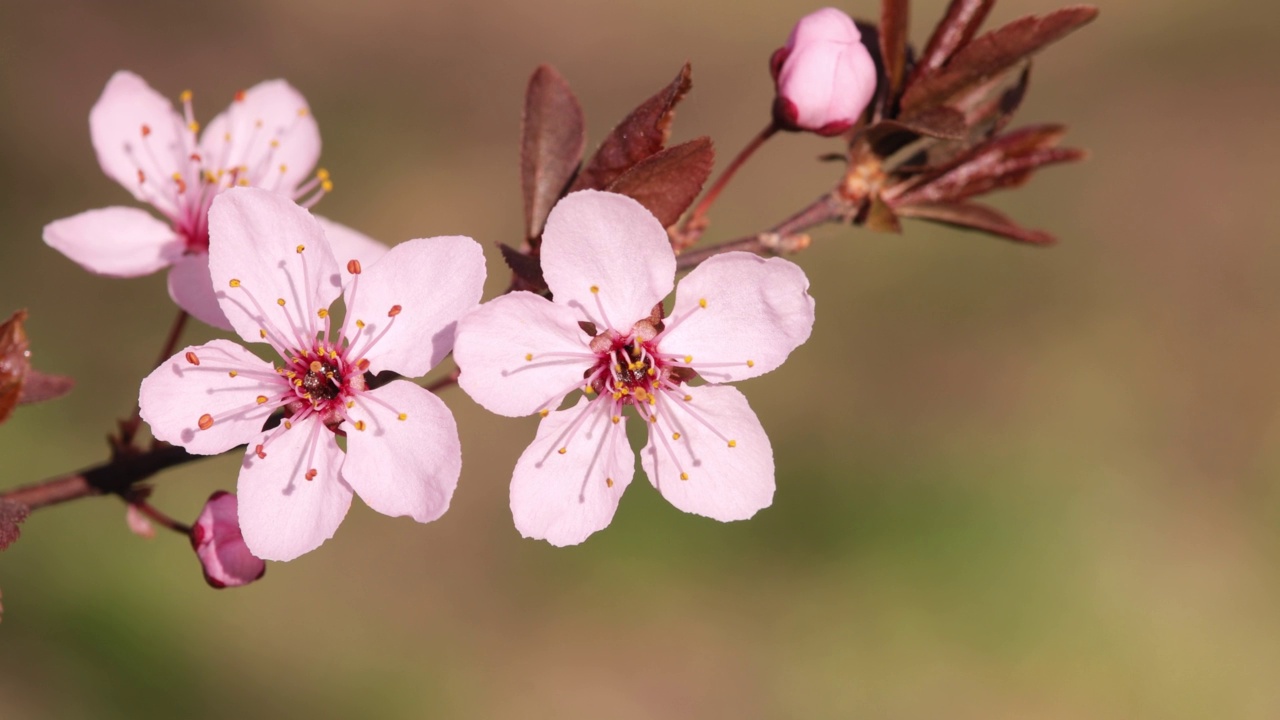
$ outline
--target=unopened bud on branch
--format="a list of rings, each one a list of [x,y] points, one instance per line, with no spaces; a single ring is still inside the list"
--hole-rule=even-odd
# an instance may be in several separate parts
[[[786,130],[809,131],[828,136],[840,134],[856,123],[875,93],[877,73],[873,59],[862,42],[860,32],[848,15],[834,8],[824,8],[802,18],[794,28],[785,46],[774,53],[770,64],[776,87],[774,110],[775,122]]]

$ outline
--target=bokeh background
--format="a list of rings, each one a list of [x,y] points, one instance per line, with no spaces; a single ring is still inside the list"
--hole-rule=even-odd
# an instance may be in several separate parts
[[[1102,1],[1101,20],[1040,57],[1020,122],[1066,120],[1089,162],[1050,170],[998,204],[1026,224],[1055,231],[1064,242],[1049,251],[910,222],[901,237],[826,227],[798,260],[811,275],[819,315],[814,337],[779,371],[741,385],[772,436],[779,472],[775,505],[748,522],[725,525],[672,510],[639,475],[610,527],[574,549],[520,539],[505,500],[510,471],[536,423],[487,415],[455,387],[443,393],[462,427],[465,469],[450,513],[431,526],[384,518],[357,503],[333,541],[243,590],[211,591],[181,538],[132,536],[117,499],[90,499],[36,513],[0,561],[0,718],[514,717],[527,718],[1278,718],[1280,713],[1280,243],[1277,63],[1280,11],[1265,2]],[[170,98],[189,87],[206,122],[243,86],[284,76],[310,99],[338,189],[318,209],[387,242],[439,234],[469,234],[488,246],[491,298],[507,277],[492,243],[518,240],[521,215],[516,150],[523,85],[537,63],[554,63],[579,93],[593,146],[624,113],[692,60],[696,88],[678,112],[675,141],[711,134],[725,159],[764,124],[772,94],[766,60],[809,4],[713,2],[371,2],[247,0],[208,3],[5,0],[0,10],[0,312],[26,306],[38,366],[79,379],[71,397],[22,410],[0,430],[0,488],[102,461],[113,419],[128,412],[173,315],[161,275],[128,282],[89,276],[40,242],[46,221],[131,199],[99,171],[88,140],[87,113],[114,69],[134,69]],[[769,143],[717,206],[710,238],[723,239],[768,226],[826,189],[839,171],[814,159],[839,147],[815,137],[783,136]],[[189,520],[212,490],[233,487],[237,460],[223,457],[166,473],[156,480],[156,504]],[[1054,8],[1058,0],[1004,1],[988,24]],[[915,2],[912,37],[922,43],[944,2]],[[847,3],[851,14],[875,17],[875,1]]]

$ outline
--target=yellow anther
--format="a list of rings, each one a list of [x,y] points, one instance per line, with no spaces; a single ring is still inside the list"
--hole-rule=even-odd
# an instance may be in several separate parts
[[[356,326],[361,329],[365,327],[365,322],[357,318],[356,322]]]
[[[688,474],[684,472],[681,472],[680,477],[681,481],[687,481],[689,478]]]
[[[328,310],[322,308],[317,311],[318,317],[322,319],[326,318],[328,314]]]
[[[684,358],[684,363],[687,364],[691,363],[693,359],[691,355],[686,355]]]
[[[292,421],[286,420],[283,423],[284,427],[288,430],[292,428],[293,426],[291,422]]]
[[[755,364],[753,360],[747,359],[746,363],[749,368],[754,367]]]
[[[699,305],[700,307],[705,309],[707,306],[707,301],[704,297],[699,300]]]
[[[567,452],[567,447],[561,447],[557,452],[562,455],[566,454]]]
[[[231,141],[231,137],[232,137],[230,132],[226,132],[228,133],[224,133],[224,142],[228,143]]]
[[[229,377],[233,378],[237,376],[238,372],[234,370],[232,370],[228,372],[229,376]]]
[[[549,413],[549,409],[543,409],[539,411],[539,416],[544,418],[547,417]]]
[[[525,360],[528,361],[532,361],[533,357],[533,353],[527,353],[525,356]]]
[[[692,400],[693,399],[691,395],[687,394],[683,396],[683,400],[687,402]]]
[[[270,142],[270,147],[274,149],[275,148],[279,148],[280,144],[278,139],[272,139]]]
[[[303,253],[305,249],[305,245],[300,244],[296,246],[296,252],[299,254]]]
[[[595,388],[589,385],[584,387],[584,392],[587,394],[594,394],[596,393]]]
[[[682,435],[678,432],[674,432],[672,435],[672,439],[675,440],[679,440],[681,436]]]
[[[183,90],[180,94],[180,102],[185,103],[190,102],[193,97],[192,91],[188,90]]]
[[[315,174],[317,178],[321,180],[325,180],[330,178],[330,173],[324,168],[318,168]]]
[[[621,418],[617,415],[613,415],[611,419],[613,424],[617,424],[619,423]]]
[[[302,379],[295,379],[294,381],[294,385],[298,387],[301,387],[303,383]]]
[[[260,338],[264,339],[267,337],[267,333],[265,329],[261,329],[259,330]]]
[[[599,287],[595,285],[590,286],[590,290],[593,294],[597,294],[599,291]]]
[[[612,488],[614,485],[614,481],[610,478],[606,478],[606,481],[607,487]]]
[[[616,391],[612,394],[613,399],[616,400],[621,399],[623,393]]]
[[[195,121],[191,121],[188,125],[189,130],[193,133],[198,133],[200,129],[199,123]]]
[[[324,180],[321,184],[322,189],[325,193],[329,193],[333,191],[334,187],[332,181],[328,180]]]
[[[258,396],[256,399],[258,405],[265,404],[268,400],[269,399],[265,396]]]
[[[657,418],[656,413],[651,413],[648,418],[649,422],[653,423],[657,423]]]
[[[288,169],[287,165],[282,163],[279,167],[279,171],[282,175],[283,174],[287,173]]]
[[[407,414],[405,413],[399,413],[397,417],[398,421],[403,421],[407,420]]]
[[[237,182],[237,185],[241,187],[247,187],[251,184],[248,179],[244,177],[240,177]]]
[[[229,283],[230,287],[236,288],[241,286],[241,281],[238,279],[231,279]]]
[[[359,420],[355,422],[354,426],[357,431],[364,431],[366,427],[364,420]]]
[[[317,360],[313,360],[309,365],[310,372],[320,372],[323,366],[321,362]]]
[[[729,440],[728,443],[728,447],[733,448],[735,448],[737,444],[735,440]]]
[[[308,116],[309,112],[308,108],[304,107],[298,109],[298,116],[303,117]]]
[[[277,300],[277,304],[283,308],[286,304],[286,300],[282,298],[278,298]]]
[[[656,396],[651,394],[648,397],[648,403],[651,405],[656,405]]]
[[[652,367],[648,367],[647,374],[651,377],[657,376],[656,375],[656,369]]]

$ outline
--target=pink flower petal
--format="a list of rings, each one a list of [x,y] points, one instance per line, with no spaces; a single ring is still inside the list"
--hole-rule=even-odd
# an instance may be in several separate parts
[[[318,127],[303,96],[284,80],[263,81],[243,93],[243,99],[234,101],[226,110],[209,122],[201,138],[201,151],[209,158],[228,158],[221,167],[246,167],[251,182],[257,186],[291,195],[296,187],[310,174],[320,156],[321,142]]]
[[[692,400],[659,403],[659,422],[650,424],[650,440],[641,453],[641,463],[651,482],[669,502],[683,511],[723,521],[744,520],[771,504],[775,488],[773,455],[768,438],[744,396],[735,388],[724,386],[702,386],[685,389]],[[675,433],[681,434],[678,440],[671,439]]]
[[[209,271],[209,259],[206,253],[185,255],[173,265],[168,274],[168,288],[170,296],[179,307],[197,319],[218,329],[231,330],[231,326],[222,310],[214,291]]]
[[[139,170],[154,182],[167,182],[174,172],[184,169],[179,164],[187,159],[181,150],[178,133],[184,130],[185,123],[168,100],[150,87],[142,78],[128,71],[118,71],[111,78],[89,115],[92,142],[103,171],[123,186],[138,200],[149,201],[139,181]]]
[[[347,434],[347,457],[342,468],[342,476],[368,506],[388,516],[408,516],[423,523],[438,519],[448,508],[461,471],[461,447],[452,413],[438,397],[411,382],[400,380],[363,394],[355,399],[356,405],[348,411],[349,420],[341,426]]]
[[[332,432],[325,428],[314,415],[271,437],[273,431],[267,431],[254,440],[244,458],[237,485],[239,500],[239,524],[248,548],[253,555],[268,560],[289,561],[316,548],[333,535],[347,513],[353,492],[340,476],[343,455]],[[265,458],[259,458],[254,447],[265,442]]]
[[[875,93],[877,73],[873,59],[861,40],[861,33],[848,15],[838,9],[824,8],[802,18],[792,31],[776,75],[777,91],[786,125],[830,135],[841,132],[857,121]]]
[[[583,382],[583,375],[596,361],[587,344],[590,339],[577,324],[580,317],[576,311],[527,292],[516,292],[493,299],[466,315],[459,322],[453,357],[461,371],[458,384],[478,403],[492,412],[507,416],[522,416],[557,407],[566,395]]]
[[[346,226],[318,215],[313,215],[320,224],[329,243],[332,252],[340,267],[346,265],[347,261],[355,259],[365,267],[370,267],[390,250],[389,246]]]
[[[134,504],[128,504],[126,512],[126,523],[132,533],[148,540],[155,538],[155,528],[147,516]]]
[[[809,337],[814,320],[814,300],[807,294],[808,280],[799,266],[780,258],[765,259],[748,253],[734,252],[711,257],[679,282],[674,308],[667,322],[668,330],[658,338],[661,352],[692,357],[692,367],[711,383],[734,381],[761,375],[780,366],[790,353]]]
[[[142,381],[139,398],[141,416],[150,426],[156,438],[185,448],[194,454],[218,454],[249,441],[260,431],[266,419],[278,404],[275,400],[290,392],[286,382],[276,374],[273,367],[235,343],[225,340],[214,340],[202,346],[189,346],[164,362]],[[204,423],[207,427],[199,429],[205,414],[209,416]],[[268,398],[263,404],[258,402],[259,397]]]
[[[45,225],[43,236],[45,242],[90,272],[113,277],[136,277],[150,274],[174,262],[183,253],[184,241],[166,224],[139,208],[110,207],[89,211]]]
[[[370,360],[370,370],[375,373],[389,369],[411,378],[423,375],[442,360],[453,348],[457,319],[479,303],[485,277],[484,253],[475,241],[467,237],[454,236],[412,240],[395,246],[381,260],[365,267],[359,276],[349,276],[345,292],[349,317],[365,322],[363,339],[357,343],[355,353]]]
[[[262,342],[262,330],[278,339],[277,343],[304,348],[325,323],[316,313],[329,307],[340,291],[338,268],[318,222],[307,211],[281,195],[256,188],[240,187],[223,192],[214,201],[209,212],[210,234],[210,275],[221,306],[236,333],[249,342]]]
[[[602,399],[593,403],[583,397],[573,408],[554,412],[540,422],[536,438],[520,457],[515,469],[510,491],[510,503],[515,525],[524,537],[545,540],[556,546],[575,545],[610,524],[622,495],[634,475],[635,456],[628,443],[624,417],[612,422],[610,403]]]
[[[206,580],[212,587],[221,588],[242,586],[258,580],[264,575],[266,567],[265,562],[251,554],[243,539],[239,526],[237,495],[218,490],[210,496],[191,531],[192,545],[201,563]]]
[[[611,328],[625,335],[636,321],[648,317],[654,305],[670,292],[674,279],[676,263],[666,232],[657,219],[637,201],[619,194],[595,191],[580,191],[565,197],[552,210],[546,222],[541,253],[544,276],[557,304],[578,309],[579,319],[592,319],[602,329]]]

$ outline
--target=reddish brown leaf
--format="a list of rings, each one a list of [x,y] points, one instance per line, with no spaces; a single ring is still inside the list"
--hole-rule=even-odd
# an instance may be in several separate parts
[[[867,141],[878,157],[884,158],[922,137],[929,137],[937,139],[961,140],[967,137],[967,127],[964,115],[957,110],[947,107],[938,107],[919,115],[908,122],[895,120],[883,120],[867,128],[865,133]]]
[[[912,84],[919,78],[943,67],[957,51],[971,41],[996,0],[952,0],[944,16],[935,29],[924,51],[913,70],[908,86]]]
[[[881,22],[879,27],[880,49],[889,86],[888,98],[893,99],[901,88],[905,70],[907,37],[909,28],[909,0],[882,0]]]
[[[894,210],[878,196],[873,197],[867,209],[863,224],[866,228],[876,231],[896,234],[901,233],[901,226],[897,215]]]
[[[31,367],[28,371],[18,402],[20,404],[26,404],[43,402],[59,398],[69,393],[74,386],[74,379],[66,376],[46,374]]]
[[[957,154],[946,161],[934,161],[927,167],[916,170],[918,174],[908,182],[895,188],[896,197],[901,198],[918,193],[924,187],[931,184],[963,167],[960,175],[973,175],[982,172],[984,168],[1007,159],[1024,155],[1036,151],[1055,147],[1065,134],[1065,126],[1051,124],[1025,127],[998,137]],[[912,202],[937,200],[939,197],[914,197]],[[960,176],[953,176],[949,182],[953,182]]]
[[[7,500],[0,500],[0,550],[4,550],[19,538],[20,534],[19,525],[25,520],[29,513],[27,506],[23,504]]]
[[[987,206],[975,203],[937,203],[915,205],[897,208],[898,213],[902,216],[932,221],[962,228],[977,230],[1025,243],[1045,246],[1055,244],[1056,238],[1045,232],[1021,227],[1001,213]]]
[[[666,227],[675,224],[697,197],[712,171],[714,164],[714,151],[710,137],[701,137],[696,139],[658,152],[635,165],[620,176],[607,187],[610,191],[630,196],[646,207]]]
[[[904,115],[944,103],[957,94],[1008,70],[1019,62],[1091,21],[1098,15],[1098,9],[1088,6],[1072,6],[1041,16],[1028,16],[980,36],[960,49],[940,72],[924,76],[904,93],[901,106]]]
[[[526,288],[541,288],[545,286],[539,259],[519,251],[503,243],[497,243],[504,260],[508,266],[518,278],[526,283]]]
[[[1035,170],[1047,165],[1080,160],[1086,155],[1082,150],[1071,148],[1046,148],[1031,151],[1011,157],[994,154],[986,154],[960,166],[927,185],[902,196],[899,204],[912,204],[942,201],[955,201],[982,194],[998,189],[1016,187],[1026,182]]]
[[[604,189],[614,182],[620,175],[641,161],[661,150],[667,142],[675,107],[691,88],[691,67],[687,62],[673,81],[634,110],[617,126],[609,134],[574,182],[571,190],[590,189]]]
[[[1005,85],[999,93],[973,105],[966,113],[966,122],[974,129],[974,137],[989,137],[1002,131],[1012,119],[1025,97],[1029,84],[1031,64],[1027,61],[1014,83]]]
[[[23,324],[28,316],[25,310],[19,310],[8,320],[0,326],[0,423],[6,421],[19,401],[26,378],[30,368],[29,359],[29,345]]]
[[[540,236],[544,222],[551,208],[566,189],[581,161],[585,143],[585,123],[581,107],[565,79],[552,66],[542,65],[533,73],[528,83],[522,120],[521,173],[527,236],[532,239]]]

